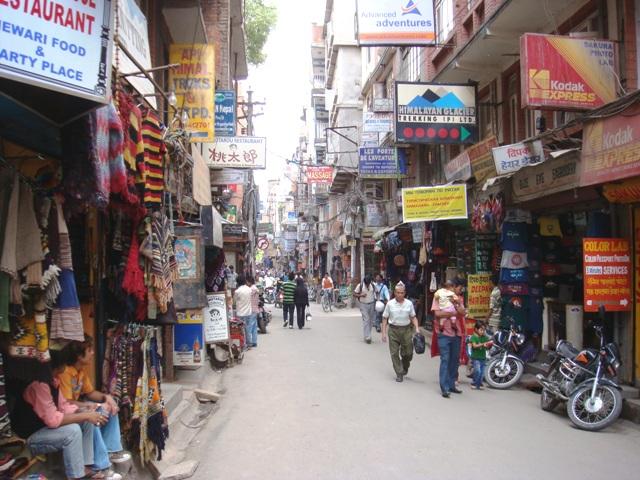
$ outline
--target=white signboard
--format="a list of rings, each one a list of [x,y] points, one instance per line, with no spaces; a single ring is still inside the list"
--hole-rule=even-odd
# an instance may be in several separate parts
[[[497,173],[501,175],[515,172],[528,165],[533,165],[541,163],[545,160],[542,143],[539,139],[533,142],[512,144],[491,149],[492,151]]]
[[[110,88],[112,33],[111,29],[112,5],[111,0],[62,1],[0,0],[0,76],[21,82],[106,104],[111,93]]]
[[[360,45],[432,45],[435,41],[435,28],[433,8],[433,0],[357,0],[357,37]]]
[[[363,132],[370,132],[387,133],[392,131],[393,127],[393,113],[385,113],[363,112],[363,124],[362,128]]]
[[[244,184],[247,180],[247,172],[242,170],[236,170],[228,168],[223,170],[210,170],[211,185],[223,185]]]
[[[379,132],[364,132],[364,130],[361,134],[361,147],[365,148],[378,147],[380,142],[379,136]]]
[[[219,168],[233,168],[262,169],[266,169],[266,138],[262,137],[217,137],[214,143],[204,143],[206,160],[210,167]]]
[[[227,318],[226,298],[224,293],[207,294],[207,307],[204,308],[204,339],[205,343],[210,343],[222,341],[227,341],[229,338],[229,326]]]
[[[204,159],[198,150],[198,147],[192,145],[193,171],[193,198],[200,206],[212,205],[211,187],[209,169]]]
[[[119,0],[117,4],[118,12],[117,33],[119,40],[138,63],[148,70],[152,67],[149,43],[147,19],[134,0]],[[154,86],[148,78],[141,74],[134,76],[127,76],[126,80],[132,85],[135,90],[142,94],[155,94]],[[116,63],[115,58],[117,53],[119,72],[124,74],[136,72],[140,70],[116,45],[114,52],[114,64]],[[152,96],[144,97],[155,110],[157,107],[156,97]]]

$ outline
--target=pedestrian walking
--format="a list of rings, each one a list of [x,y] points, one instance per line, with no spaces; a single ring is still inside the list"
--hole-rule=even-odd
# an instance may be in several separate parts
[[[365,276],[363,280],[356,288],[354,292],[355,297],[358,299],[363,323],[363,334],[364,340],[367,344],[371,344],[371,330],[373,325],[373,321],[375,317],[375,288],[370,277]]]
[[[485,368],[487,351],[491,346],[491,340],[486,334],[486,327],[484,322],[478,320],[474,327],[474,334],[470,337],[471,351],[471,358],[473,366],[473,378],[472,387],[476,389],[482,389],[482,382]]]
[[[250,335],[246,340],[248,347],[257,347],[258,334],[257,331],[257,318],[259,311],[259,290],[255,284],[254,278],[252,276],[248,276],[246,280],[247,285],[251,288],[251,314],[253,318],[251,325]]]
[[[390,299],[390,295],[389,290],[387,286],[384,282],[383,275],[377,274],[375,278],[375,293],[376,301],[380,301],[385,307]],[[374,325],[377,332],[380,333],[381,331],[381,325],[384,308],[380,311],[376,308],[375,312]]]
[[[382,326],[382,341],[386,342],[388,336],[389,342],[389,349],[397,382],[402,382],[405,375],[407,375],[413,355],[413,345],[412,341],[413,333],[419,333],[419,327],[414,307],[411,301],[405,298],[406,290],[403,283],[399,282],[395,287],[394,294],[394,298],[388,302],[383,313]]]
[[[441,393],[444,398],[449,398],[451,393],[461,394],[463,392],[457,388],[455,384],[458,375],[463,337],[465,333],[464,320],[466,311],[462,297],[462,291],[463,281],[446,281],[444,288],[454,294],[446,299],[452,303],[455,310],[455,315],[450,311],[441,309],[439,297],[435,296],[432,305],[432,310],[434,314],[434,330],[438,333],[437,340],[440,357],[439,380]]]
[[[294,281],[295,275],[292,271],[288,275],[288,280],[282,284],[283,296],[283,316],[284,322],[283,327],[287,327],[287,324],[292,330],[293,326],[295,307],[294,297],[296,286],[296,282]]]
[[[248,348],[252,337],[252,332],[257,319],[256,315],[252,315],[251,300],[251,288],[246,283],[245,277],[240,274],[237,278],[238,285],[233,296],[235,304],[236,314],[240,320],[244,323],[245,339],[246,344]]]
[[[303,328],[305,324],[305,311],[308,306],[309,308],[309,297],[308,290],[302,278],[298,278],[296,281],[296,286],[294,294],[294,300],[297,317],[297,324],[299,329]],[[290,319],[290,324],[292,321]]]

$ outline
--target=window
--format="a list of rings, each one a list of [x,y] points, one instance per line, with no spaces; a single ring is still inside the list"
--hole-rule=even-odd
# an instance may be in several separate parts
[[[454,24],[454,7],[453,0],[437,0],[435,9],[437,37],[436,41],[443,44],[447,39],[449,35],[453,30]]]
[[[403,55],[403,62],[401,78],[408,81],[417,81],[420,79],[421,47],[408,47],[402,49]]]
[[[537,119],[542,116],[542,112],[539,110],[526,111],[526,136],[529,137],[535,136],[539,133],[537,129]]]
[[[518,115],[519,111],[518,104],[518,79],[517,74],[512,74],[509,78],[507,91],[508,95],[509,115],[509,122],[511,143],[515,143],[518,138]]]

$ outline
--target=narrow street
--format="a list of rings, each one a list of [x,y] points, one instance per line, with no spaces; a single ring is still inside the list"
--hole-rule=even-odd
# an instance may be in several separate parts
[[[192,444],[192,455],[201,462],[193,479],[440,479],[532,479],[541,477],[571,479],[600,478],[631,478],[640,466],[640,427],[622,419],[601,433],[589,433],[572,428],[564,412],[548,414],[539,409],[539,395],[519,388],[508,391],[472,391],[465,377],[462,387],[463,393],[447,400],[440,397],[437,382],[438,360],[425,355],[415,356],[408,376],[403,383],[395,383],[387,348],[375,332],[372,346],[362,342],[359,311],[354,309],[324,314],[317,304],[312,304],[313,319],[311,328],[289,330],[282,327],[281,310],[273,309],[274,318],[267,335],[259,336],[259,347],[248,352],[242,365],[224,372],[225,395],[218,410]]]

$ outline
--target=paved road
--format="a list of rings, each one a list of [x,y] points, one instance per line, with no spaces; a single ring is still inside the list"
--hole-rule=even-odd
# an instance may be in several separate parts
[[[259,347],[248,352],[243,364],[225,372],[224,383],[227,393],[219,409],[196,439],[193,449],[199,453],[200,465],[194,479],[323,479],[431,479],[444,480],[561,478],[565,480],[605,478],[630,479],[640,478],[640,427],[622,420],[601,433],[583,432],[572,427],[564,413],[547,413],[539,410],[539,396],[526,390],[494,391],[472,391],[468,383],[463,384],[463,394],[445,400],[440,396],[436,376],[438,360],[423,355],[415,357],[408,376],[403,383],[396,383],[386,345],[374,334],[374,343],[368,346],[362,340],[358,310],[345,310],[326,315],[313,303],[314,318],[310,329],[282,329],[281,310],[275,310],[270,333],[259,337]]]

